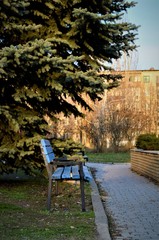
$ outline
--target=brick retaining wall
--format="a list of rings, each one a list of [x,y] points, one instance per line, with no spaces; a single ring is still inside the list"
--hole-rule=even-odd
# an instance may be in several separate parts
[[[132,149],[131,151],[130,149],[131,163],[131,169],[136,172],[143,175],[151,178],[159,182],[159,151],[149,151],[136,149]]]

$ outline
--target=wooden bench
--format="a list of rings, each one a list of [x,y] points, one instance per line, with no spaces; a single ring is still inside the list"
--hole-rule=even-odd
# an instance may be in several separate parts
[[[81,199],[82,211],[85,211],[85,202],[84,183],[85,181],[89,182],[92,178],[90,173],[88,169],[85,165],[83,160],[82,160],[80,156],[72,157],[68,159],[64,158],[56,158],[49,140],[43,139],[41,139],[41,149],[44,160],[48,175],[49,180],[48,187],[48,188],[47,209],[50,210],[51,206],[51,198],[52,186],[52,182],[55,181],[56,191],[56,196],[58,193],[58,182],[60,181],[67,180],[80,181]]]

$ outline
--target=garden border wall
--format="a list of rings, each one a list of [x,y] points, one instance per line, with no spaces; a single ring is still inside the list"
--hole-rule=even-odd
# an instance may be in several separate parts
[[[131,169],[136,172],[147,177],[149,177],[159,182],[159,151],[151,151],[139,149],[132,149],[130,150],[131,162]]]

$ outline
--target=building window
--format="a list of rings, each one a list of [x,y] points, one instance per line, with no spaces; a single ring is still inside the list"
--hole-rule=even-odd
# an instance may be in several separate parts
[[[150,76],[143,76],[143,82],[145,83],[149,83],[150,81]]]
[[[140,77],[138,75],[134,75],[129,77],[129,82],[139,82],[140,81]]]

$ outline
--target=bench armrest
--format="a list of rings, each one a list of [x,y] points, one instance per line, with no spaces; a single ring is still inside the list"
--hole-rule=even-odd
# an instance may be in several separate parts
[[[56,159],[52,162],[50,163],[53,165],[57,166],[64,165],[62,166],[74,165],[78,165],[82,162],[79,160],[75,161],[71,160],[64,160],[66,161],[60,160],[56,160]]]

